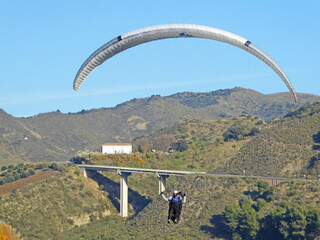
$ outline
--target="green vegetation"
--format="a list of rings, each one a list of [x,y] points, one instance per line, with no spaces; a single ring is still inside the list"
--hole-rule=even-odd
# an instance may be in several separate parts
[[[1,167],[0,178],[0,185],[19,180],[21,178],[26,178],[30,176],[35,174],[35,170],[39,168],[38,167],[37,164],[25,164],[21,163],[16,166],[11,165],[7,167],[8,166],[3,166]],[[53,165],[51,164],[46,164],[51,167]]]
[[[107,215],[117,214],[117,211],[108,198],[108,194],[101,191],[96,183],[89,181],[82,176],[79,169],[73,166],[58,166],[60,173],[54,177],[29,185],[22,189],[13,191],[9,194],[0,196],[0,219],[11,224],[15,228],[19,231],[24,239],[59,239],[62,232],[75,226],[85,224],[91,221],[91,219],[99,219]]]
[[[21,239],[20,237],[20,233],[18,232],[14,229],[8,224],[0,221],[0,239],[3,240],[17,240]]]
[[[320,155],[319,151],[320,121],[319,114],[320,104],[316,103],[304,108],[307,113],[299,109],[290,113],[290,117],[286,117],[267,123],[256,117],[244,115],[227,119],[213,120],[182,120],[172,126],[158,130],[151,134],[136,138],[133,142],[133,146],[136,153],[130,156],[131,160],[126,160],[127,156],[110,156],[89,152],[84,155],[85,162],[93,164],[112,165],[163,169],[173,169],[241,174],[246,170],[246,174],[252,175],[317,178],[320,173]],[[174,153],[168,153],[168,149],[174,149]]]
[[[152,202],[135,216],[126,220],[112,217],[108,217],[64,232],[63,236],[67,239],[173,239],[181,238],[190,239],[235,239],[307,239],[312,236],[317,236],[320,222],[318,206],[319,190],[319,182],[307,183],[283,182],[277,186],[271,187],[264,182],[236,179],[219,179],[207,177],[177,177],[172,180],[171,176],[168,180],[168,193],[177,188],[187,192],[187,202],[184,206],[181,221],[177,226],[168,225],[166,221],[168,205],[160,196],[152,196]],[[295,231],[292,227],[285,229],[288,223],[299,228],[298,218],[304,219],[303,229],[305,238],[296,238],[292,237]],[[279,226],[281,233],[275,231],[271,232],[271,228]],[[145,184],[139,188],[147,188]],[[287,236],[281,238],[283,232]]]
[[[304,177],[305,174],[309,177],[318,178],[320,171],[318,163],[319,150],[320,116],[320,103],[316,103],[293,111],[287,116],[281,119],[276,120],[270,123],[267,128],[257,135],[252,137],[228,163],[225,167],[220,170],[221,172],[238,173],[242,173],[244,168],[248,174],[276,176],[293,177]]]
[[[303,184],[289,183],[291,188],[295,188],[295,193],[288,191],[286,193],[286,201],[283,201],[284,197],[275,193],[276,188],[270,187],[264,182],[258,181],[253,189],[246,196],[239,200],[238,204],[234,203],[225,207],[224,216],[225,222],[228,227],[228,231],[232,233],[232,239],[259,239],[264,240],[279,239],[314,239],[320,235],[320,211],[316,204],[307,204],[301,198],[298,203],[294,201],[294,197],[303,189]],[[284,185],[278,189],[283,190]]]
[[[226,218],[226,209],[234,208],[238,211],[246,208],[248,212],[242,212],[241,227],[246,228],[252,236],[261,234],[262,229],[266,229],[263,219],[269,219],[269,214],[280,213],[274,219],[284,218],[287,210],[278,210],[288,205],[289,212],[298,205],[303,206],[301,214],[307,223],[305,233],[316,235],[317,231],[310,231],[311,225],[319,226],[318,211],[313,211],[318,204],[320,186],[318,182],[309,183],[303,182],[284,182],[275,187],[269,187],[265,182],[242,179],[229,179],[206,177],[168,177],[166,196],[175,188],[187,193],[187,203],[184,205],[180,223],[176,226],[171,226],[166,223],[168,204],[158,195],[157,180],[154,176],[133,174],[129,178],[129,209],[130,217],[127,219],[119,218],[116,204],[111,198],[116,197],[114,191],[119,188],[119,176],[112,173],[107,173],[108,179],[103,188],[96,183],[82,177],[78,169],[72,166],[63,166],[60,170],[60,174],[50,179],[34,184],[1,197],[1,206],[6,206],[0,209],[0,218],[11,224],[14,228],[18,229],[24,239],[130,239],[175,239],[179,238],[192,239],[230,239],[233,233],[228,224],[233,219],[229,213],[229,222]],[[146,199],[142,196],[148,196],[147,204],[139,205]],[[239,229],[236,224],[239,219],[239,214],[234,223],[235,229]],[[281,220],[283,225],[287,220]],[[287,201],[287,205],[282,204]]]
[[[132,182],[135,175],[129,176],[129,186],[138,187],[141,192],[149,191],[154,192],[149,195],[153,200],[145,208],[136,215],[127,219],[127,220],[109,217],[91,223],[80,227],[71,229],[62,235],[67,239],[157,239],[175,239],[179,238],[192,239],[211,239],[211,218],[216,213],[221,214],[226,204],[229,204],[236,199],[236,196],[246,189],[246,182],[233,179],[216,179],[208,177],[172,177],[168,178],[168,189],[166,194],[170,194],[175,187],[187,193],[187,203],[183,206],[183,211],[179,225],[175,226],[168,225],[166,220],[168,209],[168,203],[164,201],[158,194],[154,187],[148,184],[153,182],[157,185],[157,179],[149,177],[149,182],[142,181],[139,186]]]
[[[236,121],[233,125],[228,128],[226,132],[223,133],[224,140],[226,141],[235,140],[239,141],[244,139],[244,137],[248,136],[252,136],[258,134],[261,130],[261,128],[254,127],[249,130],[249,129],[244,126],[243,126],[237,122]],[[261,124],[257,122],[256,125],[257,125]]]
[[[213,171],[225,165],[228,160],[236,154],[239,150],[252,136],[250,133],[260,119],[247,116],[240,117],[215,121],[215,120],[206,121],[200,120],[183,120],[175,124],[171,127],[167,127],[154,132],[154,133],[137,138],[133,142],[134,153],[129,155],[125,154],[104,155],[100,153],[92,152],[80,152],[71,161],[78,163],[84,162],[88,164],[125,166],[164,169],[170,169],[208,171]],[[246,133],[241,140],[224,142],[223,134],[235,124],[241,125]],[[268,125],[262,124],[259,128],[263,129]],[[173,149],[174,153],[168,153],[168,149]]]
[[[264,95],[251,90],[240,88],[236,88],[203,93],[180,93],[166,97],[154,96],[142,99],[134,99],[112,108],[95,109],[72,114],[64,114],[59,111],[42,114],[26,118],[16,118],[6,113],[0,109],[0,165],[16,164],[22,162],[41,162],[66,161],[73,157],[77,152],[86,150],[93,151],[100,149],[101,144],[108,142],[128,142],[135,138],[155,131],[166,126],[170,127],[185,118],[190,119],[215,120],[245,114],[255,116],[267,121],[283,116],[292,109],[308,103],[320,101],[319,96],[304,94],[299,94],[299,103],[293,103],[289,93],[282,93],[270,95]],[[183,150],[186,145],[174,145],[177,151]]]
[[[8,175],[34,170],[36,175],[18,181],[25,181],[46,170],[58,170],[51,177],[31,183],[24,187],[0,196],[0,218],[19,231],[24,239],[197,239],[313,239],[319,234],[320,218],[319,208],[320,182],[299,182],[287,181],[271,187],[265,182],[250,179],[216,178],[206,176],[168,177],[166,196],[176,189],[187,193],[187,202],[183,207],[181,222],[177,225],[166,224],[168,205],[158,194],[158,178],[152,175],[134,174],[129,175],[129,217],[125,219],[119,217],[119,176],[115,173],[89,173],[89,178],[84,178],[77,167],[69,165],[38,163],[1,166],[1,180]],[[105,155],[92,151],[79,152],[72,160],[76,163],[166,169],[173,169],[197,171],[242,173],[244,169],[248,175],[267,175],[276,176],[316,178],[320,170],[320,124],[319,115],[320,104],[316,103],[293,111],[287,116],[268,123],[259,118],[244,114],[225,119],[211,120],[195,120],[183,119],[169,126],[137,138],[133,142],[135,152],[129,155],[123,154]],[[147,101],[160,109],[165,99],[155,95]],[[144,126],[140,118],[134,117],[129,120],[131,128]],[[240,91],[220,92],[219,101],[228,96],[241,93]],[[127,108],[129,104],[137,104],[140,99],[117,107]],[[89,116],[91,112],[83,112],[82,116]],[[168,149],[174,149],[174,153],[169,153]],[[0,186],[5,187],[13,183]]]

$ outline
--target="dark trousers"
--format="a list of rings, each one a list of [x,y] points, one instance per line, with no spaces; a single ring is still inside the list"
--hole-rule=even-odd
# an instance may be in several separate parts
[[[175,219],[178,223],[180,215],[181,211],[181,203],[177,202],[170,202],[169,205],[168,220],[170,220],[170,219],[174,221]]]

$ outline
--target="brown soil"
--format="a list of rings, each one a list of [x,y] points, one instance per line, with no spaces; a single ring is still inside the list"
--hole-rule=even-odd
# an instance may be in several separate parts
[[[0,186],[0,195],[7,194],[11,192],[15,189],[19,189],[23,188],[28,185],[39,181],[47,179],[59,173],[59,171],[41,171],[27,178],[24,178],[17,181],[5,184]]]

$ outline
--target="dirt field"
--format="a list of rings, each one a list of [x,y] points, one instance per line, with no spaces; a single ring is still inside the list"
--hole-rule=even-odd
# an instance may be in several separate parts
[[[0,186],[0,195],[7,194],[11,192],[15,189],[19,189],[23,188],[28,185],[39,181],[44,180],[53,176],[59,173],[59,171],[41,171],[27,178],[24,178],[17,181],[5,184]]]

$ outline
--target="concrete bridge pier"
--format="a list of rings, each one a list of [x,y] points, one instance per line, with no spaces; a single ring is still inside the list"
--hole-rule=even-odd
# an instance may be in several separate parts
[[[82,167],[80,167],[80,169],[81,173],[85,176],[83,177],[87,177],[87,172],[86,168]]]
[[[127,217],[128,215],[128,176],[129,176],[132,174],[127,172],[122,172],[118,171],[117,173],[121,176],[120,185],[120,216],[123,217]]]
[[[158,174],[156,175],[159,179],[159,194],[161,194],[161,192],[164,192],[166,188],[166,179],[170,176],[168,175],[162,175]]]

